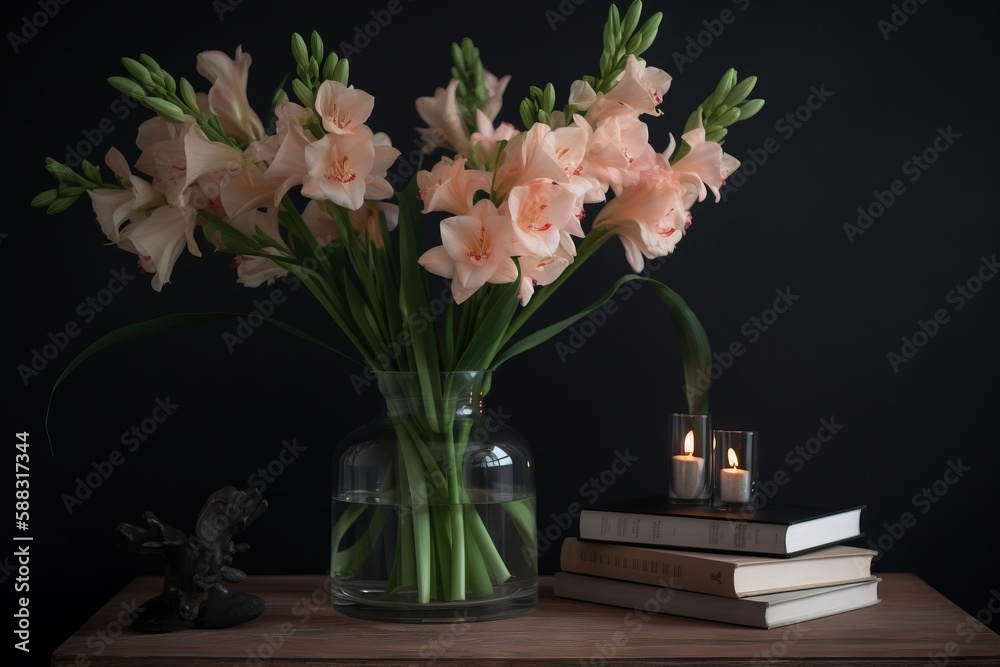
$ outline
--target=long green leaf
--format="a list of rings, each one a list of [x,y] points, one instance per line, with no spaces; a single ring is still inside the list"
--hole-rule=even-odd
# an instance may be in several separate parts
[[[506,284],[493,286],[483,308],[483,316],[477,319],[474,325],[474,332],[468,346],[461,354],[454,370],[462,371],[477,370],[491,366],[502,343],[504,333],[511,321],[518,305],[518,293],[521,280],[519,267],[518,274],[513,282]]]
[[[494,361],[490,369],[494,370],[510,359],[551,339],[584,317],[604,306],[625,283],[635,281],[650,284],[666,308],[673,322],[681,351],[685,384],[689,388],[696,387],[698,380],[710,377],[712,358],[707,335],[700,322],[681,296],[659,281],[638,275],[629,274],[618,280],[611,288],[592,303],[574,315],[534,332],[506,348]],[[690,412],[694,414],[708,414],[708,390],[701,392],[687,391],[686,398]]]
[[[162,316],[118,328],[99,338],[79,353],[62,372],[55,382],[51,390],[45,414],[45,426],[51,450],[52,446],[48,423],[53,399],[57,389],[62,383],[78,366],[91,357],[112,345],[178,328],[215,320],[238,318],[247,313],[225,312],[210,312],[208,313],[185,313]],[[263,320],[272,324],[307,341],[317,345],[357,363],[357,360],[290,324],[265,316]]]

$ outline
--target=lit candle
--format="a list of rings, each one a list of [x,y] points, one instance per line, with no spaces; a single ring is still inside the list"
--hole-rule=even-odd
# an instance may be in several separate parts
[[[733,448],[729,448],[728,453],[729,464],[733,467],[721,470],[720,491],[722,501],[732,503],[747,503],[750,499],[750,478],[749,471],[739,469],[737,455]]]
[[[675,496],[682,499],[700,499],[704,493],[705,480],[704,475],[704,458],[693,455],[694,449],[694,431],[689,431],[684,438],[683,447],[684,455],[673,455],[672,468],[672,489]]]

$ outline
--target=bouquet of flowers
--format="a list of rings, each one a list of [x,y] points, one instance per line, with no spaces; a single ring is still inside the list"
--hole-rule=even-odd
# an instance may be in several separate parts
[[[565,103],[558,106],[554,85],[532,86],[518,108],[521,127],[497,120],[509,79],[488,72],[470,39],[452,45],[451,82],[415,102],[427,156],[440,156],[397,192],[386,177],[400,153],[386,135],[368,126],[375,98],[351,84],[348,61],[326,51],[318,33],[291,38],[295,70],[289,89],[278,89],[267,122],[247,102],[250,55],[237,47],[234,57],[214,50],[197,55],[197,70],[211,85],[204,94],[185,78],[175,79],[148,56],[122,59],[128,76],[111,76],[109,83],[156,114],[137,130],[138,158],[132,163],[114,147],[105,156],[113,178],[85,160],[77,171],[50,158],[45,164],[59,185],[38,195],[32,204],[60,213],[86,192],[106,239],[133,255],[158,292],[169,282],[183,250],[200,257],[204,244],[231,256],[237,282],[252,288],[291,274],[309,290],[372,371],[410,373],[421,402],[413,419],[397,427],[406,444],[392,491],[410,510],[398,529],[404,545],[394,586],[415,589],[417,601],[464,599],[468,591],[485,592],[509,575],[475,513],[460,509],[470,501],[457,469],[469,433],[454,432],[454,407],[462,391],[442,374],[492,369],[554,336],[602,305],[628,280],[651,284],[674,319],[689,385],[712,363],[704,330],[682,299],[665,285],[640,275],[646,260],[671,254],[692,223],[691,206],[718,192],[738,163],[720,147],[731,125],[758,112],[764,101],[748,98],[757,80],[729,71],[687,121],[679,140],[659,151],[649,144],[646,117],[656,117],[672,78],[639,57],[652,45],[661,17],[658,12],[640,24],[641,3],[636,0],[624,15],[610,6],[597,73],[572,82]],[[619,240],[632,270],[578,314],[526,334],[523,329],[535,313],[583,263],[612,238]],[[362,512],[347,512],[334,527],[334,571],[349,572],[367,553],[335,544]],[[429,273],[450,281],[450,295],[440,318],[423,318],[430,305]],[[526,542],[535,540],[533,508],[512,502],[507,509]],[[422,217],[439,219],[441,245],[420,249]],[[707,393],[688,396],[690,412],[707,412]],[[158,328],[202,317],[187,315],[164,317]],[[330,345],[287,324],[274,323],[313,342]],[[431,484],[418,499],[414,471]],[[430,451],[444,433],[447,451],[443,456]],[[88,355],[109,341],[101,340],[80,356]]]

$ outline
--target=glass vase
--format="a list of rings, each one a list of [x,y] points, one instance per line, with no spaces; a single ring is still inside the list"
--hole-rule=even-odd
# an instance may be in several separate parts
[[[382,416],[347,435],[335,454],[333,476],[333,519],[330,584],[333,607],[346,615],[381,621],[418,622],[478,621],[505,618],[533,609],[537,600],[537,566],[534,469],[531,453],[522,438],[508,426],[502,409],[487,408],[485,401],[493,377],[488,371],[435,374],[376,372],[378,389],[385,405]]]

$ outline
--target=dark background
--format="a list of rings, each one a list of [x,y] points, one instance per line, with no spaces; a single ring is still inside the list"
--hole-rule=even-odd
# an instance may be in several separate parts
[[[654,274],[687,298],[720,353],[739,341],[743,355],[720,360],[710,404],[716,428],[756,429],[762,434],[761,481],[788,476],[772,497],[783,502],[865,503],[864,530],[881,548],[875,571],[913,571],[967,612],[1000,627],[988,604],[997,598],[998,361],[996,347],[1000,285],[988,263],[1000,248],[995,202],[995,9],[985,3],[719,2],[646,4],[667,14],[646,60],[674,75],[659,119],[649,118],[651,143],[661,150],[729,66],[760,78],[755,94],[768,102],[758,116],[735,127],[724,147],[745,163],[721,204],[697,204],[688,236]],[[80,306],[106,289],[116,270],[137,276],[133,255],[105,245],[86,198],[58,217],[28,206],[32,196],[54,184],[43,168],[46,155],[65,160],[67,146],[90,142],[95,163],[114,145],[135,160],[134,131],[149,113],[124,107],[105,77],[123,73],[118,58],[148,52],[169,72],[207,90],[195,70],[195,53],[210,49],[251,52],[250,96],[260,111],[291,66],[289,35],[319,30],[330,49],[352,41],[387,3],[282,5],[254,0],[140,5],[72,1],[33,33],[23,24],[44,4],[16,0],[4,9],[8,204],[0,238],[5,328],[2,410],[10,471],[16,432],[30,431],[32,662],[43,665],[54,648],[136,575],[162,573],[161,563],[116,550],[115,526],[150,511],[187,531],[208,493],[226,484],[245,486],[293,440],[305,450],[263,491],[271,507],[242,537],[254,548],[234,563],[250,573],[321,573],[328,567],[330,466],[333,446],[347,431],[375,414],[375,396],[356,394],[349,377],[361,369],[274,329],[260,328],[231,354],[222,337],[237,327],[230,319],[117,346],[89,360],[67,379],[52,400],[50,453],[43,417],[56,379],[78,351],[117,326],[168,313],[192,311],[251,311],[271,290],[238,286],[227,256],[180,257],[169,285],[159,294],[139,275],[97,313]],[[532,445],[537,459],[539,529],[558,539],[575,533],[552,518],[592,499],[594,484],[622,450],[641,459],[599,495],[602,502],[666,490],[668,414],[685,410],[678,347],[666,315],[651,293],[639,291],[603,324],[557,340],[522,356],[500,369],[491,398]],[[553,82],[563,103],[571,81],[596,70],[607,4],[593,0],[506,3],[492,7],[401,0],[401,11],[351,58],[353,84],[377,97],[371,127],[388,132],[406,157],[416,145],[414,99],[448,83],[449,42],[471,35],[492,72],[513,75],[500,119],[518,123],[517,105],[530,86]],[[628,270],[620,244],[612,241],[541,312],[538,324],[571,314]],[[287,290],[274,315],[338,344],[344,343],[310,296]],[[17,369],[71,322],[80,329],[43,371],[23,382]],[[125,460],[69,514],[64,499],[117,448]],[[180,407],[132,452],[122,445],[122,434],[151,416],[158,398]],[[845,227],[897,181],[895,200],[863,233],[850,239]],[[889,362],[940,309],[941,323],[904,365]],[[933,164],[917,178],[903,164],[927,150]],[[798,297],[786,312],[771,319],[777,289]],[[825,420],[841,425],[826,443],[812,442]],[[950,129],[957,137],[944,153],[933,150],[936,137]],[[556,570],[558,548],[542,552],[541,573]],[[14,574],[5,568],[0,585],[14,600]],[[968,283],[975,296],[961,303],[952,290]],[[14,542],[8,540],[0,559],[9,569]],[[767,139],[779,150],[760,160]],[[13,48],[10,32],[28,36]]]

